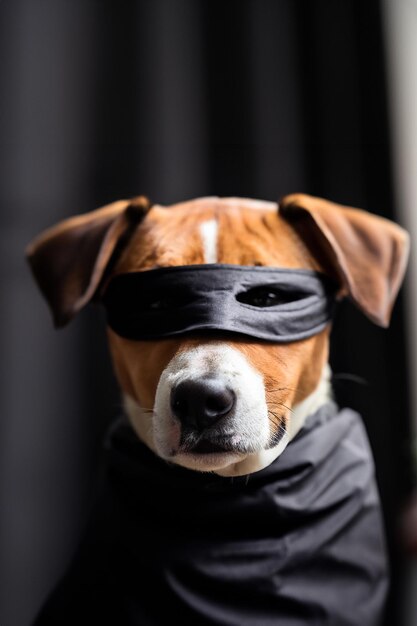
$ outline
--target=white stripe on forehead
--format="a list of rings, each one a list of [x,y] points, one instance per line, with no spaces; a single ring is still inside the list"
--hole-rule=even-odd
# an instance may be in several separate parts
[[[218,223],[216,219],[212,219],[202,223],[199,228],[203,244],[204,258],[204,263],[216,263],[218,259],[217,251],[218,231]]]

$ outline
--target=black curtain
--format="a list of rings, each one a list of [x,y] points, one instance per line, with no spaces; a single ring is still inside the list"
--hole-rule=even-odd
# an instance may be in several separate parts
[[[242,196],[274,200],[287,192],[304,191],[394,218],[384,57],[379,1],[344,0],[144,0],[117,2],[106,0],[4,0],[0,5],[0,175],[2,275],[0,471],[1,540],[0,581],[0,623],[4,626],[26,625],[67,563],[85,523],[99,480],[102,435],[121,407],[105,343],[104,326],[100,312],[91,307],[62,332],[53,331],[46,308],[32,282],[23,258],[25,245],[37,232],[69,215],[90,210],[116,199],[146,193],[153,201],[166,204],[201,195]],[[400,297],[389,332],[375,328],[348,304],[340,311],[334,328],[331,360],[340,401],[362,411],[374,451],[387,528],[394,580],[385,624],[401,625],[402,560],[396,529],[399,508],[410,481],[408,454],[409,417],[402,301]],[[365,380],[367,385],[354,383],[351,374]]]

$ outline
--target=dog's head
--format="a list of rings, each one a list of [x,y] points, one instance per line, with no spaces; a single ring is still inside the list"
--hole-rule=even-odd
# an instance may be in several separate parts
[[[30,244],[27,251],[32,269],[42,291],[49,303],[57,326],[65,325],[90,299],[103,299],[120,276],[162,268],[214,265],[268,267],[295,270],[313,270],[329,276],[337,286],[337,298],[348,296],[376,324],[387,327],[393,305],[405,271],[408,249],[408,236],[398,225],[368,213],[302,194],[284,197],[280,204],[237,198],[204,198],[166,207],[151,204],[143,197],[114,203],[97,211],[67,220],[42,234]],[[115,372],[125,399],[127,412],[138,435],[149,447],[166,460],[200,471],[213,471],[225,475],[239,475],[259,470],[279,455],[302,425],[307,412],[317,407],[327,392],[326,367],[328,352],[329,323],[310,336],[286,342],[264,341],[255,332],[250,336],[214,329],[209,333],[196,330],[158,339],[133,339],[108,327],[108,336]],[[280,294],[268,285],[249,290],[245,302],[260,320],[270,306],[274,307]],[[176,291],[170,287],[169,299],[162,289],[145,299],[148,315],[167,307],[171,306]],[[141,300],[141,293],[132,293],[132,310]],[[193,280],[205,281],[207,274],[195,272]],[[125,309],[130,307],[129,292]]]

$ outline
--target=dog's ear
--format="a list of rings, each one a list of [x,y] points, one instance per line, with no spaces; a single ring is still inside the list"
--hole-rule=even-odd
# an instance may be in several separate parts
[[[361,210],[343,206],[318,198],[303,194],[291,194],[281,199],[279,206],[282,217],[291,223],[313,254],[317,256],[327,269],[333,269],[341,285],[341,295],[348,295],[357,306],[378,326],[388,327],[393,305],[405,273],[409,249],[409,237],[404,229],[390,221]]]
[[[143,219],[150,207],[148,199],[142,196],[129,200],[121,200],[86,214],[70,218],[43,232],[30,243],[26,249],[26,254],[34,276],[51,309],[55,325],[59,327],[69,322],[93,297],[119,242]]]

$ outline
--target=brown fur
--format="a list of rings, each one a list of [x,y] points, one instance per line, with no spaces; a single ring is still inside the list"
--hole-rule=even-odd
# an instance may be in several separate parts
[[[197,204],[185,203],[166,208],[153,207],[144,223],[140,226],[121,256],[114,270],[115,274],[142,270],[163,266],[205,263],[199,227],[203,222],[216,218],[219,225],[218,250],[218,263],[321,269],[318,263],[294,231],[279,215],[277,211],[254,209],[242,201],[239,207],[217,200]],[[328,330],[312,338],[288,345],[277,345],[254,340],[236,341],[230,340],[226,342],[241,351],[265,380],[267,404],[270,412],[271,431],[275,431],[282,422],[290,418],[291,407],[309,395],[317,385],[328,354]],[[150,342],[125,340],[109,330],[108,336],[116,375],[121,388],[145,408],[153,408],[156,389],[162,371],[176,353],[203,342],[199,339],[179,339]]]
[[[341,294],[348,295],[369,318],[379,325],[386,326],[405,271],[408,253],[408,235],[401,227],[365,212],[304,194],[292,194],[281,199],[279,214],[277,204],[241,198],[201,198],[167,207],[153,205],[144,197],[114,203],[99,210],[67,220],[43,233],[28,246],[27,253],[34,275],[51,308],[57,326],[64,325],[94,297],[99,298],[112,276],[120,273],[140,271],[162,266],[200,264],[205,262],[200,226],[205,221],[216,219],[218,223],[217,262],[228,264],[274,266],[286,268],[308,268],[326,272],[339,281]],[[292,407],[310,394],[316,386],[327,358],[329,329],[304,341],[281,346],[253,340],[228,342],[243,353],[264,378],[272,428],[289,419]],[[128,341],[109,331],[109,340],[116,375],[122,389],[146,409],[152,409],[157,385],[162,371],[175,354],[202,340],[176,339],[153,342]]]

